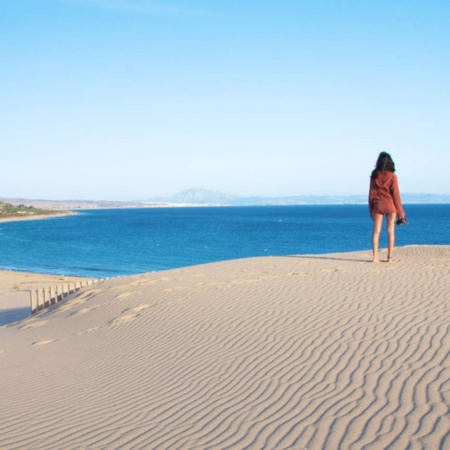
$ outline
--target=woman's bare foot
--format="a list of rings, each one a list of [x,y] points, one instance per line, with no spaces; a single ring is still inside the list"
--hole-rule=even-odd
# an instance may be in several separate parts
[[[379,263],[380,262],[378,258],[373,258],[373,261],[371,262],[375,263]]]
[[[393,260],[392,256],[388,256],[386,262],[391,263]]]

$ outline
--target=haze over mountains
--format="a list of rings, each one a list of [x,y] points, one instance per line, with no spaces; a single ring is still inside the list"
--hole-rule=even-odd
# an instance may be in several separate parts
[[[240,197],[236,195],[229,194],[216,190],[209,190],[201,188],[192,188],[177,193],[169,197],[158,197],[148,200],[151,202],[161,202],[185,204],[207,204],[230,205],[235,203]]]
[[[280,197],[261,197],[257,196],[249,197],[243,197],[212,190],[197,188],[193,188],[180,192],[170,197],[151,198],[150,202],[161,202],[187,204],[208,204],[238,206],[275,205],[327,204],[362,204],[367,203],[367,195],[303,195]],[[402,199],[404,203],[450,203],[450,195],[420,194],[402,194]]]
[[[362,203],[367,200],[367,196],[359,195],[350,196],[306,195],[283,197],[261,197],[257,196],[249,197],[243,197],[216,191],[199,188],[193,188],[180,192],[170,197],[163,197],[153,198],[148,201],[153,202],[158,202],[184,204],[215,205],[244,206],[283,205],[310,204],[328,204],[351,203]]]
[[[301,195],[281,197],[244,197],[215,190],[209,190],[201,188],[192,188],[177,193],[168,197],[156,197],[143,201],[104,201],[82,200],[63,200],[65,201],[16,198],[0,198],[0,200],[15,205],[23,204],[28,206],[41,207],[48,207],[58,209],[120,208],[160,207],[179,206],[255,206],[300,205],[353,204],[367,204],[367,194],[363,195]],[[402,193],[402,203],[418,203],[423,204],[450,203],[450,195],[427,194],[415,193],[417,194]]]

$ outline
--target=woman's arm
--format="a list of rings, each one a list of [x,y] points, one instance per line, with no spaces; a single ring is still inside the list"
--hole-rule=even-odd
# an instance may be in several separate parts
[[[397,214],[398,218],[403,218],[405,217],[405,213],[402,206],[398,184],[397,176],[394,174],[393,178],[393,182],[391,188],[391,194],[393,199]]]
[[[374,189],[373,180],[371,179],[370,183],[368,200],[369,212],[371,219],[373,219],[373,212],[374,194]]]

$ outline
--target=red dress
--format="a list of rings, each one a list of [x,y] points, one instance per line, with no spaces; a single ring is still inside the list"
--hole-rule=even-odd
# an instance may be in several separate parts
[[[397,176],[393,173],[389,171],[384,171],[378,173],[374,179],[371,178],[369,194],[369,210],[371,218],[373,218],[373,214],[381,214],[396,213],[399,218],[406,217],[402,205],[398,185]]]

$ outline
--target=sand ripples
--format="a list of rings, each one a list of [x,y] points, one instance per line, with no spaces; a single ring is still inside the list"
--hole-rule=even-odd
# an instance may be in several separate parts
[[[450,249],[446,247],[406,247],[398,250],[394,264],[369,265],[367,252],[316,257],[261,258],[221,263],[108,281],[74,295],[71,300],[18,325],[0,328],[2,401],[0,407],[0,448],[256,449],[371,449],[450,448],[450,356],[449,310],[448,306]]]

